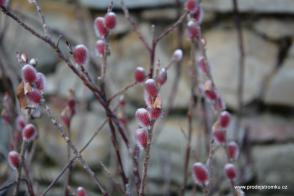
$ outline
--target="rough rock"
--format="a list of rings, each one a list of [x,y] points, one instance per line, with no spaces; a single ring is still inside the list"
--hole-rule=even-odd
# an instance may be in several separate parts
[[[271,81],[266,94],[265,101],[266,103],[282,105],[286,105],[294,106],[294,85],[293,87],[294,79],[294,46],[292,46],[290,50],[288,60],[287,58],[283,66],[274,76]]]
[[[280,190],[278,194],[284,195],[286,194],[290,195],[294,193],[293,184],[294,186],[294,178],[293,173],[294,167],[293,163],[294,159],[294,144],[282,144],[284,145],[261,146],[257,146],[253,148],[253,158],[255,170],[257,178],[257,185],[287,185],[289,190]],[[276,190],[275,191],[276,194]]]
[[[255,116],[249,117],[245,117],[243,120],[243,124],[248,127],[249,134],[249,138],[251,142],[261,143],[268,142],[279,142],[279,143],[288,141],[292,139],[294,139],[294,135],[293,131],[294,123],[289,117],[289,119],[277,116],[278,115],[272,115],[266,114],[264,115]]]
[[[261,19],[254,24],[254,27],[257,32],[265,35],[273,39],[277,39],[288,36],[290,37],[294,37],[294,25],[291,19],[282,19],[268,18],[264,18],[266,19]]]
[[[238,2],[240,11],[244,12],[248,12],[253,13],[251,12],[264,13],[293,13],[294,11],[294,2],[291,0],[282,0],[278,1],[274,0],[239,0]],[[213,10],[223,12],[231,12],[233,8],[231,0],[208,0],[203,3],[205,8],[209,10]]]
[[[237,106],[238,73],[238,65],[239,55],[237,43],[236,31],[230,30],[215,29],[215,30],[207,32],[205,35],[207,42],[207,50],[208,58],[211,64],[212,73],[217,87],[218,87],[229,106],[233,107]],[[244,98],[244,102],[247,103],[256,98],[259,93],[263,78],[271,71],[274,66],[276,61],[277,49],[275,45],[262,39],[262,38],[245,29],[244,33],[245,61],[245,77]]]
[[[274,0],[239,0],[239,7],[241,11],[245,12],[249,12],[272,13],[294,13],[294,4],[292,0],[281,0],[278,2]],[[155,8],[161,6],[171,6],[175,5],[175,1],[167,0],[139,0],[135,1],[131,0],[125,0],[124,3],[130,8]],[[208,0],[202,3],[206,9],[211,10],[223,12],[231,12],[233,7],[231,0]],[[109,6],[110,2],[109,0],[99,0],[101,1],[93,0],[81,0],[82,4],[89,7],[99,9],[105,9]],[[114,7],[120,7],[120,1],[114,1]],[[185,2],[185,0],[181,0],[181,2]]]
[[[152,8],[162,6],[172,5],[176,4],[172,1],[168,0],[135,0],[137,1],[131,0],[124,0],[125,5],[126,5],[130,8]],[[100,1],[94,0],[81,0],[82,4],[89,7],[99,9],[107,9],[110,3],[110,0],[98,0]],[[114,1],[114,7],[120,7],[120,1]]]
[[[62,97],[68,97],[69,93],[69,90],[72,89],[75,91],[76,98],[79,100],[87,100],[93,96],[93,95],[90,90],[88,90],[86,86],[83,83],[64,63],[61,63],[57,65],[57,69],[55,74],[47,76],[47,86],[46,93],[50,95],[58,95]]]
[[[40,135],[40,143],[42,147],[48,156],[53,160],[60,164],[64,164],[67,160],[66,149],[67,149],[66,144],[64,140],[60,135],[59,131],[54,127],[50,123],[49,119],[46,118],[38,122],[39,131]],[[103,118],[95,113],[78,113],[73,119],[71,126],[72,140],[78,149],[81,149],[101,124],[103,122]],[[83,153],[84,158],[91,164],[94,165],[99,161],[104,160],[109,154],[109,141],[110,143],[108,132],[102,129],[92,142]]]

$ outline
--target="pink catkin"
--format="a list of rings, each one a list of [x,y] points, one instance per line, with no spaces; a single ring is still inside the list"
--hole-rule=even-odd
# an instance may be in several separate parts
[[[143,128],[140,128],[136,130],[136,139],[139,146],[144,149],[147,147],[148,139],[148,132],[147,130]]]
[[[155,80],[153,79],[149,79],[145,81],[145,89],[148,94],[152,97],[156,97],[158,93],[158,91]]]
[[[108,31],[105,25],[105,19],[102,17],[97,17],[94,22],[94,28],[96,33],[98,37],[103,38],[105,38],[107,36],[108,32]]]
[[[20,165],[20,156],[18,152],[14,151],[10,151],[8,154],[8,161],[10,166],[14,169],[18,169]]]
[[[73,50],[73,57],[76,63],[80,65],[83,65],[87,63],[88,59],[88,50],[85,45],[79,44],[81,45],[77,45]]]
[[[144,127],[150,126],[151,125],[151,121],[149,112],[144,108],[141,108],[137,109],[137,110],[135,114],[137,120],[139,124],[140,125]]]
[[[31,84],[35,82],[37,78],[37,72],[35,68],[31,65],[29,64],[27,64],[23,66],[22,71],[22,77],[24,81],[29,83]]]
[[[78,187],[77,190],[77,196],[87,196],[86,190],[82,187]]]
[[[105,15],[104,19],[105,17],[105,27],[110,30],[114,29],[116,25],[116,14],[113,12],[109,12]]]
[[[24,141],[30,142],[34,140],[37,136],[37,132],[36,127],[32,124],[27,124],[22,131],[22,137]]]
[[[199,184],[200,185],[207,185],[208,183],[208,171],[207,167],[203,163],[197,162],[198,163],[194,163],[193,168],[193,177],[195,181],[195,183]]]
[[[138,67],[135,69],[134,76],[135,79],[137,83],[138,81],[139,83],[144,82],[144,81],[146,77],[145,69],[142,67]]]
[[[236,169],[234,165],[230,163],[227,163],[224,168],[225,173],[227,177],[231,180],[233,180],[237,177],[237,173]]]

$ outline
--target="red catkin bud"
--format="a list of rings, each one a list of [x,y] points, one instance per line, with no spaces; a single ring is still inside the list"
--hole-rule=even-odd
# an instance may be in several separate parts
[[[204,74],[208,75],[209,73],[209,66],[205,60],[205,58],[204,57],[200,57],[198,60],[198,64],[199,68]]]
[[[23,116],[19,115],[16,119],[16,126],[17,130],[21,131],[22,129],[23,131],[24,126],[25,128],[26,122]]]
[[[161,115],[162,109],[160,108],[150,108],[150,116],[152,120],[154,120],[158,119]]]
[[[77,196],[87,196],[86,190],[82,187],[78,187],[77,190]]]
[[[215,128],[213,131],[213,136],[216,142],[220,144],[221,144],[225,143],[226,139],[226,131],[223,130],[219,128]]]
[[[154,103],[153,99],[145,89],[144,91],[144,100],[146,105],[150,108],[154,107],[153,106],[153,101]]]
[[[213,87],[212,81],[211,80],[207,80],[204,85],[204,91],[205,95],[209,100],[214,101],[216,100],[218,95],[217,94],[214,88]]]
[[[37,77],[37,72],[35,68],[31,65],[29,64],[27,64],[23,66],[22,71],[22,77],[24,81],[29,83],[31,84],[36,81]]]
[[[236,169],[234,165],[230,163],[227,163],[224,168],[225,173],[227,177],[231,180],[234,180],[236,178],[237,174],[237,173]]]
[[[202,7],[198,6],[197,7],[194,11],[192,11],[191,15],[190,13],[191,18],[193,18],[197,23],[201,23],[203,19],[204,15],[204,11]]]
[[[137,120],[139,124],[140,125],[144,127],[149,126],[151,125],[151,121],[149,113],[145,108],[141,108],[137,109],[137,110],[135,114]]]
[[[10,151],[8,154],[8,161],[10,166],[14,169],[18,169],[20,165],[21,160],[20,157],[19,153],[15,151]]]
[[[187,0],[185,4],[185,9],[191,12],[195,11],[196,8],[197,10],[198,5],[196,1],[197,0]]]
[[[198,162],[193,164],[193,168],[192,173],[193,171],[193,176],[195,183],[199,184],[200,185],[206,185],[208,184],[208,180],[209,174],[208,176],[208,171],[207,166],[202,163]]]
[[[194,39],[198,38],[200,31],[199,27],[197,23],[193,21],[189,21],[187,25],[187,29],[189,38],[193,40]]]
[[[176,49],[173,54],[173,59],[177,62],[181,61],[183,58],[183,53],[182,49]]]
[[[143,128],[140,128],[136,130],[136,137],[137,143],[139,146],[140,147],[144,149],[147,147],[148,139],[148,132],[147,130]]]
[[[229,158],[229,159],[234,160],[236,160],[238,158],[239,152],[238,144],[236,142],[232,141],[228,143],[227,148],[227,154]]]
[[[219,123],[221,127],[226,128],[227,128],[230,122],[231,116],[230,118],[230,113],[226,111],[225,111],[221,112],[221,113],[219,117]]]
[[[76,105],[76,101],[73,99],[69,99],[67,105],[68,103],[69,108],[72,110],[74,110]]]
[[[158,93],[158,88],[157,90],[156,81],[155,83],[154,79],[149,79],[145,81],[145,89],[148,94],[152,97],[156,97]]]
[[[105,15],[104,19],[105,17],[105,25],[107,29],[111,30],[115,28],[116,24],[116,14],[113,12],[109,12]]]
[[[34,140],[37,136],[37,131],[34,125],[32,124],[27,124],[22,131],[22,137],[24,141],[30,142]]]
[[[100,39],[100,41],[99,39],[96,43],[96,50],[98,55],[100,56],[104,56],[106,53],[106,42],[105,41]]]
[[[28,99],[32,102],[36,104],[40,104],[42,99],[42,95],[41,95],[40,91],[39,91],[35,89],[33,89],[33,90],[27,93],[26,95]]]
[[[134,77],[136,81],[137,82],[139,82],[140,83],[144,81],[146,77],[145,69],[142,67],[137,67],[134,73]]]
[[[218,94],[218,96],[214,103],[214,109],[217,111],[221,111],[225,109],[226,108],[225,103],[222,97]]]
[[[6,110],[4,109],[3,111],[2,109],[1,116],[3,120],[6,124],[10,124],[10,123],[12,119],[10,113]]]
[[[79,44],[81,45],[77,45],[73,50],[73,57],[76,63],[80,65],[83,65],[87,63],[88,57],[88,51],[85,45]]]
[[[0,0],[0,6],[1,6],[5,7],[7,2],[5,1],[7,0]]]
[[[158,84],[161,85],[163,85],[167,80],[167,70],[165,68],[161,68],[159,73],[156,79]]]
[[[37,74],[37,80],[35,81],[36,87],[38,90],[43,91],[44,91],[46,84],[46,79],[44,74],[39,72]]]
[[[106,27],[105,26],[105,19],[102,17],[97,17],[94,22],[94,28],[96,33],[98,37],[105,38],[108,33],[108,31]]]

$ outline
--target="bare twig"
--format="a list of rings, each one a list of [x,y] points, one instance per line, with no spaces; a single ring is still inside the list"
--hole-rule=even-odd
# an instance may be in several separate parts
[[[186,12],[184,12],[180,18],[173,24],[162,32],[156,39],[155,41],[156,43],[160,41],[161,39],[165,37],[182,23],[185,19],[188,14],[187,10]]]
[[[244,85],[245,65],[245,56],[244,45],[243,34],[241,24],[241,20],[239,11],[238,6],[238,0],[232,0],[233,4],[233,8],[235,16],[235,24],[237,31],[237,36],[239,52],[239,59],[238,82],[238,90],[237,94],[238,102],[238,109],[236,125],[234,133],[234,138],[236,138],[239,131],[243,113],[243,99]]]
[[[148,131],[148,138],[147,147],[145,149],[145,153],[143,169],[142,178],[139,191],[139,196],[144,196],[144,191],[146,183],[147,177],[148,167],[149,165],[150,153],[152,141],[152,134],[154,125],[152,125],[150,129]]]
[[[47,26],[44,15],[42,14],[42,10],[39,4],[38,0],[33,0],[32,2],[35,6],[40,17],[41,18],[41,22],[43,30],[45,36],[48,36],[48,31]]]
[[[44,103],[44,107],[46,112],[52,123],[59,131],[61,135],[65,141],[69,146],[82,165],[84,169],[88,172],[93,179],[96,184],[101,192],[104,194],[102,195],[108,195],[108,194],[103,187],[100,181],[94,172],[89,166],[88,164],[84,159],[81,154],[73,144],[69,137],[67,136],[63,127],[61,123],[58,122],[52,114],[52,113],[49,107],[45,104]]]
[[[135,21],[131,18],[128,10],[126,6],[122,0],[121,2],[121,6],[124,13],[125,17],[129,22],[131,25],[133,29],[137,34],[139,38],[145,47],[150,53],[151,49],[151,48],[147,42],[142,34],[139,30]]]
[[[136,81],[134,82],[129,84],[119,91],[117,92],[109,98],[109,102],[110,102],[115,98],[120,95],[124,93],[131,88],[138,84]]]
[[[64,167],[60,173],[58,175],[43,192],[41,195],[41,196],[45,196],[52,188],[62,176],[66,171],[74,162],[77,158],[77,156],[74,156]]]

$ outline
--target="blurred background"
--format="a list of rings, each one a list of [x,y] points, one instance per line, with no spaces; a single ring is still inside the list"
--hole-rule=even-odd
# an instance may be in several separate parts
[[[246,195],[257,196],[261,195],[288,196],[294,195],[294,18],[294,0],[238,0],[244,38],[245,58],[245,67],[242,127],[238,132],[238,141],[242,147],[242,152],[238,163],[240,184],[251,185],[287,185],[288,190],[246,190]],[[16,57],[17,52],[23,52],[39,61],[37,69],[47,76],[46,98],[57,117],[65,106],[70,89],[74,89],[78,103],[78,109],[72,123],[73,139],[78,147],[82,146],[105,118],[103,111],[91,93],[83,86],[81,81],[59,60],[53,50],[20,27],[17,23],[0,13],[0,61],[1,67],[0,88],[1,98],[5,92],[16,88],[20,80],[20,69]],[[167,103],[173,81],[180,74],[178,91],[168,115],[163,115],[162,120],[164,124],[159,125],[152,153],[148,188],[149,195],[177,195],[177,191],[182,183],[182,178],[186,140],[180,129],[187,130],[187,108],[190,97],[189,55],[189,41],[182,27],[160,41],[155,58],[163,65],[166,65],[172,57],[173,51],[179,47],[183,48],[185,58],[180,69],[172,68],[169,73],[167,83],[162,90],[163,104]],[[207,52],[216,84],[234,117],[230,133],[234,132],[235,114],[239,112],[238,101],[238,76],[239,54],[236,28],[234,22],[234,15],[231,0],[202,0],[205,12],[202,26],[207,43]],[[49,28],[52,32],[56,41],[60,35],[66,35],[72,46],[82,43],[86,45],[94,56],[96,38],[93,28],[93,20],[98,16],[104,16],[110,0],[39,0]],[[107,91],[112,94],[133,81],[133,71],[137,65],[148,67],[149,59],[146,50],[123,15],[119,1],[114,1],[114,8],[118,16],[118,25],[112,33],[110,44],[111,52],[109,67]],[[66,162],[66,145],[46,116],[35,121],[39,131],[39,138],[34,157],[32,172],[39,190],[43,190],[59,173]],[[166,27],[176,21],[183,10],[181,6],[183,1],[169,0],[124,0],[133,18],[137,21],[139,29],[149,42],[152,38],[151,24],[155,25],[155,33],[159,33]],[[107,175],[98,167],[97,162],[102,160],[112,173],[116,173],[114,153],[111,144],[107,126],[84,153],[85,158],[109,187],[113,186]],[[190,165],[197,160],[205,160],[207,149],[203,122],[200,117],[194,119],[193,129],[192,156]],[[6,182],[10,172],[6,159],[8,153],[11,127],[0,121],[0,183]],[[23,0],[11,0],[11,7],[16,15],[41,32],[41,27],[34,6]],[[136,108],[144,106],[142,87],[136,87],[125,94],[127,104],[126,112],[130,121],[131,139],[135,127],[133,116]],[[217,174],[213,182],[222,191],[215,195],[228,195],[228,182],[223,179],[222,169],[224,161],[223,152],[219,152],[215,161],[219,168],[215,168]],[[89,176],[77,164],[73,173],[73,184],[85,186],[93,195],[97,191]],[[63,185],[61,180],[48,195],[62,195]],[[193,183],[190,177],[187,195],[192,195]],[[90,64],[85,68],[94,73],[98,68]],[[124,163],[127,167],[130,161],[126,152]],[[9,88],[4,84],[9,76]],[[61,46],[67,51],[65,44],[61,41]]]

